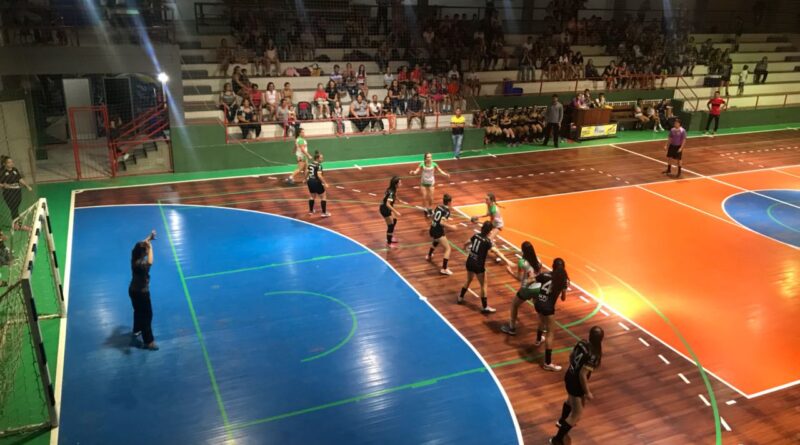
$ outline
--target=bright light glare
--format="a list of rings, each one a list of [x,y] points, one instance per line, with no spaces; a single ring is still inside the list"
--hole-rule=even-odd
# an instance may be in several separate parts
[[[168,82],[169,78],[167,74],[163,72],[162,72],[157,75],[158,82],[164,83]]]

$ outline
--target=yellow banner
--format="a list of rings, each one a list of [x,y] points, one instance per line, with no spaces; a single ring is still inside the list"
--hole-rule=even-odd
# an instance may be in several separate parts
[[[610,136],[616,135],[617,131],[617,123],[602,125],[590,126],[585,126],[581,127],[580,137],[581,139],[601,137]]]

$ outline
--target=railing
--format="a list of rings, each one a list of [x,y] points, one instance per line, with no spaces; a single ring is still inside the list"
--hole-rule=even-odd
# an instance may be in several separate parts
[[[675,90],[685,99],[685,103],[689,103],[691,105],[692,111],[696,111],[699,106],[699,102],[700,98],[694,90],[682,76],[679,76],[677,80]],[[689,91],[693,97],[690,97],[683,92],[683,88],[681,86],[681,82]]]
[[[21,27],[7,26],[0,28],[0,47],[61,46],[99,46],[116,43],[123,43],[140,44],[145,35],[152,43],[176,43],[176,37],[175,28],[171,25],[155,26],[139,29],[132,27],[119,27],[100,25],[96,27],[50,26],[29,26]]]

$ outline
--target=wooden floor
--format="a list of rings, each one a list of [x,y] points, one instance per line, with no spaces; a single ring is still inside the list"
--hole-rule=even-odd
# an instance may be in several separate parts
[[[464,277],[462,255],[454,250],[451,260],[454,277],[441,277],[436,266],[426,262],[427,223],[420,212],[411,206],[419,203],[418,178],[408,178],[397,194],[405,203],[396,232],[402,248],[385,251],[385,225],[376,208],[391,175],[407,176],[412,164],[325,172],[330,183],[329,208],[333,218],[308,217],[305,187],[288,187],[277,177],[253,177],[86,191],[76,195],[76,206],[153,203],[226,206],[269,212],[314,222],[342,233],[379,252],[449,320],[472,343],[490,364],[501,364],[494,368],[514,407],[527,444],[544,444],[553,433],[564,395],[563,373],[546,373],[537,366],[540,350],[532,346],[533,313],[526,306],[521,313],[521,333],[511,338],[499,333],[499,326],[507,320],[514,281],[498,266],[489,266],[489,299],[499,312],[487,317],[478,314],[476,298],[465,307],[453,304]],[[606,331],[603,366],[592,378],[596,400],[588,406],[584,420],[570,433],[574,444],[709,444],[717,442],[712,408],[703,401],[710,398],[697,367],[636,328],[605,309],[589,319],[579,322],[596,310],[596,302],[586,303],[574,289],[565,303],[560,303],[557,320],[570,328],[556,331],[555,349],[568,349],[576,342],[574,335],[585,337],[592,325],[601,325]],[[663,159],[663,143],[638,143],[616,146],[591,147],[439,162],[441,167],[452,174],[451,180],[439,177],[437,197],[446,192],[454,196],[454,205],[478,203],[489,190],[504,200],[671,180],[661,174],[664,166],[650,158]],[[800,385],[748,400],[710,376],[714,396],[722,419],[721,444],[800,444]],[[800,133],[790,130],[742,135],[690,139],[683,157],[687,168],[703,176],[800,164]],[[472,233],[472,226],[450,233],[449,238],[461,246]],[[556,363],[566,363],[566,351],[553,356]],[[769,366],[769,356],[751,358]],[[685,172],[686,179],[697,175]]]

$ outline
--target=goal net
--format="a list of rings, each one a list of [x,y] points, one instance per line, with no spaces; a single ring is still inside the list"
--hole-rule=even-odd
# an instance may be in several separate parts
[[[41,198],[0,228],[0,437],[54,427],[57,423],[54,395],[42,333],[56,335],[59,322],[52,319],[64,316],[63,292],[58,271],[58,263],[52,235],[46,201]]]

